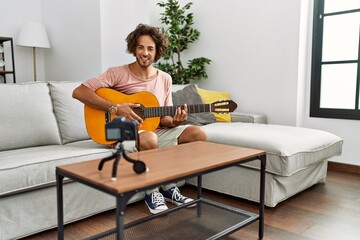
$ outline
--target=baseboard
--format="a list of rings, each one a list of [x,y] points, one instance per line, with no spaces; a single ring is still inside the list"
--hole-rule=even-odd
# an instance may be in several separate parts
[[[344,172],[348,173],[359,174],[360,176],[360,166],[358,165],[347,164],[345,163],[333,162],[329,161],[328,164],[328,169],[331,170]]]

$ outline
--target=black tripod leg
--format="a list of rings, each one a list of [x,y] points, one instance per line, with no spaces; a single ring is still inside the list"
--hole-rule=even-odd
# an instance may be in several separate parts
[[[143,161],[133,159],[126,155],[125,151],[123,149],[122,153],[123,157],[128,161],[133,163],[134,164],[133,166],[133,170],[138,174],[142,173],[148,170],[147,169],[147,168],[144,162],[141,162]]]
[[[113,159],[113,157],[114,159],[116,155],[115,153],[111,155],[111,156],[103,158],[100,162],[98,168],[99,171],[101,171],[105,162]]]
[[[136,160],[131,158],[126,154],[125,150],[122,150],[122,154],[124,158],[128,161],[133,162],[134,161],[138,161]]]
[[[121,154],[120,152],[117,152],[115,161],[114,162],[112,172],[112,176],[111,180],[114,181],[118,180],[117,179],[117,172],[118,164],[120,160]]]

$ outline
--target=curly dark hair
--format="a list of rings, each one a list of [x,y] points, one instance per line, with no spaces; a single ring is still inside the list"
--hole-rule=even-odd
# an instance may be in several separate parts
[[[137,41],[140,36],[147,35],[151,37],[154,40],[156,48],[156,55],[154,59],[154,63],[155,62],[160,59],[160,58],[166,54],[168,47],[168,39],[165,33],[164,33],[158,28],[154,27],[144,24],[139,24],[134,31],[133,31],[126,37],[127,47],[127,52],[132,53],[135,57],[135,52],[137,45]]]

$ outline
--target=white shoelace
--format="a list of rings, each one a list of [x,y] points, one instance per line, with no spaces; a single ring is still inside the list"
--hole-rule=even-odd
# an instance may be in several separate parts
[[[157,206],[161,205],[165,205],[165,202],[164,198],[162,194],[158,192],[155,192],[151,194],[152,196],[152,203],[156,205]]]
[[[182,196],[178,188],[176,187],[175,187],[173,192],[172,195],[172,199],[176,201],[186,200],[185,199],[187,198],[185,197],[183,195]]]

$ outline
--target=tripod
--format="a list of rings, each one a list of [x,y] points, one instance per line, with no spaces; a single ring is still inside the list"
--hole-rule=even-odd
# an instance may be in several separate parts
[[[120,160],[121,156],[122,156],[128,161],[132,163],[133,163],[133,170],[138,174],[145,172],[147,169],[145,163],[142,161],[133,159],[126,155],[124,147],[122,141],[118,142],[115,148],[116,152],[111,155],[111,156],[103,158],[100,162],[98,168],[99,171],[101,171],[105,162],[109,161],[115,158],[115,160],[113,164],[112,175],[111,181],[116,181],[117,179],[117,172],[118,164]]]

